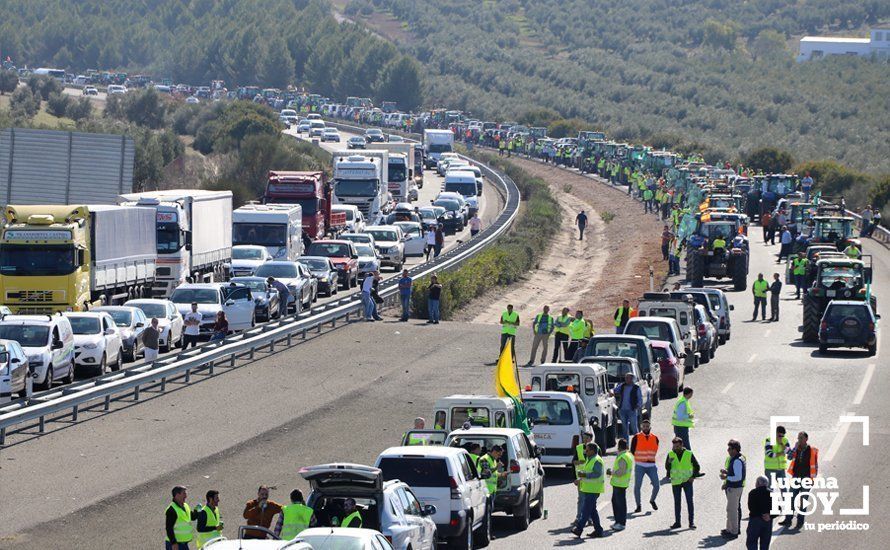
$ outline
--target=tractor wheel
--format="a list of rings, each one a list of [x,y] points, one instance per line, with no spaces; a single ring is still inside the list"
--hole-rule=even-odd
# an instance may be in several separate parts
[[[731,262],[731,269],[733,284],[734,291],[744,291],[747,287],[747,256],[736,256]]]
[[[702,255],[695,252],[691,252],[687,257],[687,279],[692,287],[697,288],[703,287],[704,275],[704,258]]]
[[[819,306],[816,300],[807,293],[803,299],[803,333],[802,337],[804,342],[814,343],[818,341],[818,333],[821,320],[821,314]]]

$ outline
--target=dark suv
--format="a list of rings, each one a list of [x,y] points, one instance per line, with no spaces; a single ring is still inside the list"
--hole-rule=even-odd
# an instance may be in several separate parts
[[[822,317],[819,332],[819,353],[826,353],[829,347],[862,347],[868,349],[868,356],[875,356],[877,344],[876,331],[876,322],[879,316],[874,314],[868,301],[844,300],[831,300]]]

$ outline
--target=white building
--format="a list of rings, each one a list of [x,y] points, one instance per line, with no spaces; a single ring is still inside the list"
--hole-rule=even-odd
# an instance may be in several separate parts
[[[885,59],[890,57],[890,29],[871,29],[869,38],[821,37],[808,36],[800,39],[800,50],[796,61],[806,61],[834,55],[851,55],[869,57],[873,55]]]

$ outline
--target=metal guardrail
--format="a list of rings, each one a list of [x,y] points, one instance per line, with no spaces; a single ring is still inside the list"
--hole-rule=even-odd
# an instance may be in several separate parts
[[[122,370],[56,389],[52,389],[32,395],[31,400],[19,400],[0,408],[0,445],[4,445],[7,434],[30,428],[33,424],[13,430],[11,428],[36,421],[39,432],[43,434],[47,420],[70,417],[72,421],[77,422],[79,412],[93,407],[102,399],[103,411],[109,411],[112,399],[132,395],[134,402],[139,400],[140,392],[155,388],[165,391],[168,380],[183,378],[188,384],[192,373],[205,370],[212,375],[215,368],[225,363],[234,368],[237,359],[253,359],[257,351],[265,348],[271,351],[284,342],[289,347],[295,338],[305,340],[310,331],[320,332],[325,325],[336,326],[339,321],[349,322],[350,318],[361,314],[362,306],[359,293],[355,293],[347,297],[316,307],[299,315],[265,323],[218,342],[208,343],[160,360]],[[489,181],[496,182],[506,196],[505,207],[494,221],[476,236],[443,253],[439,257],[408,270],[415,279],[455,267],[491,244],[511,226],[519,211],[520,194],[516,185],[509,176],[477,162]],[[386,307],[398,302],[398,277],[393,277],[380,283],[379,293]]]

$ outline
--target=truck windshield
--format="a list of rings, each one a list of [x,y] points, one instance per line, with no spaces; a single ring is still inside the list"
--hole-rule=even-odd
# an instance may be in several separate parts
[[[401,182],[407,180],[407,173],[406,169],[405,164],[401,163],[388,163],[388,177],[389,181],[394,182]]]
[[[444,191],[447,192],[455,192],[460,194],[465,197],[469,197],[476,196],[477,190],[476,182],[458,182],[452,181],[447,183],[446,181]]]
[[[166,223],[158,223],[156,228],[157,248],[157,253],[168,253],[175,252],[181,249],[184,244],[183,235],[177,223],[168,222]]]
[[[286,226],[282,224],[233,223],[232,235],[233,245],[245,245],[249,244],[265,246],[282,246],[286,244]]]
[[[6,245],[0,246],[0,275],[32,276],[69,275],[77,268],[75,250],[72,245]]]
[[[451,152],[453,147],[449,144],[430,144],[428,147],[428,153],[438,153]]]
[[[363,179],[359,180],[335,180],[335,191],[338,197],[372,197],[376,195],[378,190],[378,180],[374,179]]]
[[[0,339],[17,341],[23,347],[42,347],[48,344],[49,328],[44,326],[14,325],[5,325],[0,327]]]

